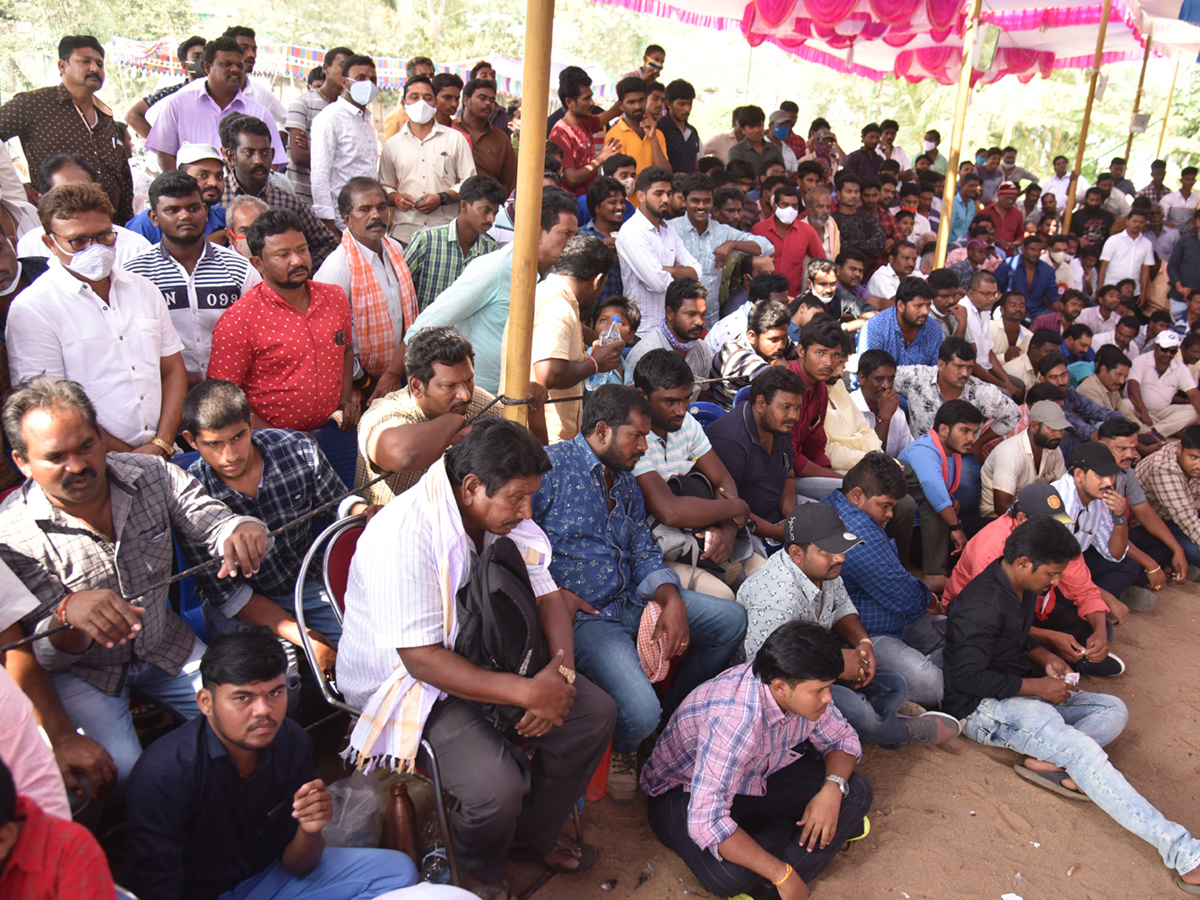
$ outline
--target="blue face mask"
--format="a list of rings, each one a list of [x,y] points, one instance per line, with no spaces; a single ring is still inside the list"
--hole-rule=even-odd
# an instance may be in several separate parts
[[[773,126],[772,127],[772,132],[776,139],[782,141],[787,137],[790,131],[790,127],[785,124],[778,124]]]
[[[980,155],[976,157],[976,165],[982,166],[986,164],[986,156]]]
[[[746,193],[746,197],[751,200],[758,202],[761,198],[761,189],[755,189]]]

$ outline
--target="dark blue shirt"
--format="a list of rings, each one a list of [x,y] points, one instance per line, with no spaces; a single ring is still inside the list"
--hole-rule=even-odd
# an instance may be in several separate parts
[[[1022,255],[1018,252],[996,267],[994,274],[1000,291],[1016,290],[1024,295],[1026,300],[1026,321],[1031,321],[1041,315],[1053,311],[1050,304],[1058,302],[1061,298],[1054,269],[1049,263],[1039,260],[1035,272],[1033,283],[1029,283]]]
[[[161,243],[161,230],[151,223],[147,211],[143,211],[128,222],[125,227],[129,230],[141,235],[153,244]],[[224,207],[219,205],[209,207],[205,230],[205,234],[209,235],[226,227],[226,211]]]
[[[297,822],[290,813],[294,792],[314,778],[312,741],[302,727],[286,717],[272,745],[259,753],[255,770],[245,781],[203,715],[154,742],[140,757],[126,786],[128,838],[123,882],[143,900],[212,900],[276,862],[297,832]]]
[[[693,174],[696,170],[701,148],[698,134],[695,128],[688,125],[690,133],[685,139],[682,131],[669,114],[665,113],[657,123],[658,130],[663,136],[671,169],[674,174]]]
[[[705,430],[713,449],[730,474],[737,488],[738,496],[746,502],[754,514],[768,521],[775,522],[781,519],[780,500],[786,480],[792,473],[791,433],[775,435],[772,450],[769,454],[761,440],[750,402],[742,402],[729,413],[717,419]]]

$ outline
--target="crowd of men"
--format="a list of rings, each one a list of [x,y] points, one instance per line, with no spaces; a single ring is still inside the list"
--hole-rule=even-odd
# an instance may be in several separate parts
[[[1095,804],[1159,851],[1182,891],[1200,895],[1200,843],[1135,792],[1102,750],[1126,725],[1126,706],[1077,682],[1123,675],[1116,628],[1152,607],[1168,582],[1200,581],[1200,211],[1193,167],[1172,192],[1161,160],[1138,191],[1119,157],[1088,187],[1060,156],[1044,181],[1018,165],[1014,148],[984,148],[960,166],[951,210],[940,203],[947,164],[935,129],[906,152],[895,121],[867,124],[848,153],[822,117],[798,134],[798,104],[734,109],[729,132],[702,139],[690,122],[696,88],[663,76],[667,53],[653,44],[604,110],[584,69],[562,70],[543,171],[527,426],[501,418],[512,279],[516,154],[491,64],[480,60],[466,82],[415,56],[381,144],[369,110],[379,91],[373,59],[336,46],[288,110],[251,78],[257,49],[252,28],[179,45],[185,80],[147,95],[119,123],[101,100],[105,49],[89,35],[61,39],[58,85],[18,94],[0,106],[0,140],[19,139],[31,184],[0,153],[0,275],[5,353],[0,525],[0,710],[0,895],[112,897],[110,863],[75,817],[103,802],[126,822],[119,878],[142,899],[399,896],[418,879],[415,862],[396,850],[325,848],[333,806],[306,732],[287,715],[313,678],[328,680],[357,711],[345,758],[367,771],[435,765],[452,800],[449,829],[465,889],[508,900],[510,855],[573,874],[596,863],[596,849],[559,833],[596,770],[616,803],[645,794],[650,827],[712,894],[799,897],[846,843],[867,837],[873,786],[856,770],[865,743],[889,749],[966,739],[1019,753],[1018,775],[1050,792]],[[518,667],[472,655],[480,623],[464,611],[499,590],[526,602],[532,644]],[[322,526],[353,514],[366,519],[341,598],[302,560]],[[172,570],[219,560],[194,576],[204,625],[198,634],[170,600]],[[180,724],[144,748],[129,700],[149,702]],[[127,122],[157,173],[138,212]],[[352,485],[325,456],[356,456]],[[936,267],[935,233],[945,225],[951,253]]]

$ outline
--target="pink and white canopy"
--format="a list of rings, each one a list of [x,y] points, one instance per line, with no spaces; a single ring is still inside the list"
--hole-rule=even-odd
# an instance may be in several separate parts
[[[962,45],[971,3],[960,0],[690,0],[675,0],[676,6],[660,0],[594,0],[714,29],[739,29],[753,47],[768,41],[796,56],[840,71],[878,80],[889,74],[915,82],[931,77],[943,84],[957,83],[961,67]],[[1062,68],[1089,68],[1093,62],[1097,31],[1103,10],[1101,0],[1049,0],[1042,6],[1031,0],[985,0],[981,19],[1003,30],[993,67],[975,79],[987,83],[1012,74],[1024,82]],[[1200,53],[1200,27],[1180,20],[1180,8],[1195,0],[1113,0],[1103,59],[1104,63],[1142,59],[1146,37],[1153,29],[1153,54],[1195,61]]]

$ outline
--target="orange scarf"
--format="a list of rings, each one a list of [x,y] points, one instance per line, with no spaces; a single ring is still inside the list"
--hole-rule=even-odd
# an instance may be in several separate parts
[[[962,455],[956,452],[953,455],[955,466],[955,475],[953,483],[950,482],[948,455],[943,448],[938,434],[935,429],[929,432],[933,445],[941,457],[943,478],[947,482],[950,494],[953,495],[959,486],[962,472]]]
[[[360,364],[365,371],[377,377],[383,373],[393,357],[396,344],[396,333],[384,290],[349,229],[343,231],[342,242],[351,279],[351,302],[354,319],[354,331]],[[404,332],[408,329],[419,313],[415,290],[410,274],[398,246],[391,239],[384,237],[382,245],[399,283]]]

